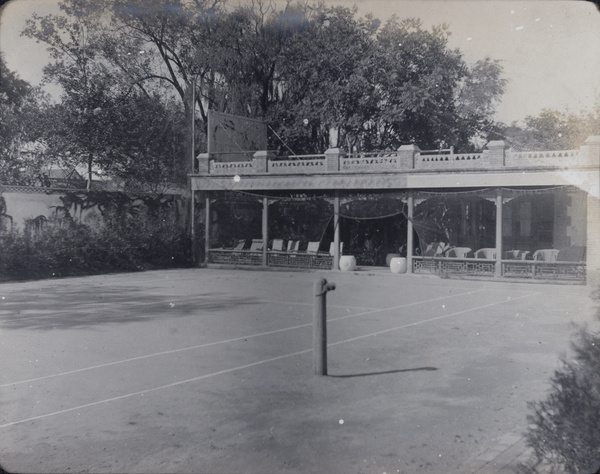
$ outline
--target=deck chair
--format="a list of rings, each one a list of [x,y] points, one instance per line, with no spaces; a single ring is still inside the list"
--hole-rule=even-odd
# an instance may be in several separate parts
[[[494,248],[483,248],[478,250],[474,253],[475,258],[484,259],[495,259],[496,257],[496,249]]]
[[[274,239],[272,243],[272,251],[283,251],[283,239]]]
[[[263,240],[261,239],[253,239],[249,250],[252,251],[261,251],[263,247]]]
[[[233,247],[233,250],[243,250],[244,247],[246,242],[245,239],[240,239],[237,244]]]
[[[447,251],[447,257],[452,258],[466,258],[467,255],[472,249],[468,247],[453,247]]]
[[[533,259],[539,261],[556,262],[560,250],[554,249],[538,249],[533,254]]]
[[[309,242],[307,248],[306,252],[309,253],[313,254],[317,254],[319,249],[320,243],[320,242],[316,241],[318,242]]]
[[[442,255],[447,248],[447,245],[443,242],[431,242],[427,247],[424,253],[424,257],[425,256],[433,257]]]
[[[294,241],[290,240],[289,242],[288,240],[287,252],[293,253],[297,253],[299,249],[299,247],[300,241]]]
[[[527,256],[530,252],[529,251],[515,250],[508,250],[504,252],[504,259],[509,260],[525,260]]]

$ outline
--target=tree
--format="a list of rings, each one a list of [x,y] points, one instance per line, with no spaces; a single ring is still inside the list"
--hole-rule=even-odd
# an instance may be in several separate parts
[[[272,110],[268,116],[281,136],[285,137],[297,153],[310,153],[321,152],[329,146],[329,133],[332,128],[338,131],[338,142],[352,145],[356,136],[362,134],[364,125],[377,113],[377,85],[373,80],[371,70],[375,48],[374,35],[380,23],[370,17],[356,19],[356,9],[320,7],[306,13],[306,27],[291,38],[287,44],[278,73]]]
[[[0,57],[0,183],[18,185],[30,185],[38,181],[43,170],[47,163],[34,154],[22,153],[22,149],[26,144],[35,140],[39,114],[43,112],[48,105],[47,98],[40,91],[21,79],[13,72],[8,69],[1,54]],[[39,149],[44,147],[43,142],[29,146]]]
[[[197,60],[201,55],[192,43],[211,44],[202,37],[217,12],[219,3],[197,0],[116,0],[112,1],[80,0],[64,0],[61,4],[62,14],[42,17],[34,14],[22,34],[47,44],[54,60],[44,71],[47,80],[61,85],[64,92],[62,102],[71,109],[84,115],[94,110],[113,107],[134,91],[150,97],[178,97],[187,117],[186,124],[191,122],[190,88],[194,81],[201,91],[206,73]],[[88,169],[95,160],[101,166],[105,165],[92,126],[79,127],[78,144],[86,143]],[[180,151],[179,166],[188,170],[191,140],[187,139],[182,142],[188,147]],[[196,102],[205,121],[206,115],[201,94]],[[95,119],[87,115],[81,122],[89,126]]]
[[[457,122],[462,126],[457,126],[455,134],[456,138],[455,145],[462,149],[468,149],[472,143],[473,139],[482,138],[486,141],[490,140],[490,135],[496,131],[497,126],[492,119],[496,104],[500,99],[505,90],[507,80],[502,77],[502,68],[499,62],[488,58],[476,62],[473,66],[469,67],[456,92],[456,112]]]
[[[593,111],[583,111],[579,115],[565,111],[546,109],[542,110],[538,116],[526,116],[523,127],[514,122],[511,126],[506,126],[501,129],[502,136],[514,147],[525,150],[565,150],[579,148],[589,136],[596,135],[600,132],[600,100]]]
[[[419,21],[391,19],[383,26],[373,17],[358,18],[356,9],[287,3],[282,9],[261,0],[226,10],[220,0],[62,0],[62,16],[33,17],[24,33],[49,45],[55,61],[45,69],[47,78],[61,84],[66,94],[63,101],[73,110],[87,111],[108,108],[134,92],[150,98],[176,98],[188,125],[199,110],[197,150],[203,148],[208,108],[266,120],[293,153],[321,152],[329,146],[329,130],[337,130],[340,144],[365,150],[397,147],[408,142],[428,148],[453,145],[467,148],[472,137],[486,133],[495,102],[503,92],[504,84],[499,63],[486,59],[470,67],[464,63],[460,51],[447,49],[447,30],[443,26],[424,31]],[[180,156],[182,169],[188,169],[191,139],[187,136]],[[94,148],[95,137],[87,136],[90,158],[101,151]],[[192,87],[195,93],[195,105],[191,106]],[[96,160],[103,167],[101,152]]]

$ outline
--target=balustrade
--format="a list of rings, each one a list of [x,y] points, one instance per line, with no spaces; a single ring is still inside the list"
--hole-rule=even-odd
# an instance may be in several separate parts
[[[413,170],[488,169],[511,168],[537,168],[544,167],[559,168],[583,166],[597,166],[595,149],[591,152],[587,149],[594,146],[596,142],[574,150],[542,151],[515,151],[508,149],[502,140],[488,143],[488,148],[481,153],[452,153],[424,154],[414,145],[400,147],[398,151],[355,152],[347,155],[341,149],[330,149],[325,154],[299,155],[287,157],[275,157],[272,152],[256,152],[254,160],[231,162],[222,162],[210,160],[208,174],[221,175],[254,174],[270,174],[274,175],[323,173],[338,172],[344,173],[385,172],[393,171],[402,172]],[[260,153],[263,160],[261,166],[256,158]]]

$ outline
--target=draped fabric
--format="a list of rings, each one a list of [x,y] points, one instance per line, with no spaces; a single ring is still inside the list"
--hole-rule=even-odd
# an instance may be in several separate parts
[[[430,243],[443,242],[445,246],[456,247],[467,247],[475,250],[482,248],[495,246],[495,220],[496,212],[495,205],[484,197],[471,194],[464,195],[447,193],[449,194],[432,195],[426,198],[422,195],[415,199],[415,205],[413,217],[413,225],[417,234],[420,253],[424,256]]]
[[[333,203],[326,199],[318,197],[307,198],[303,201],[282,199],[276,201],[269,206],[269,235],[271,239],[282,239],[286,241],[300,241],[300,251],[305,249],[309,242],[320,242],[319,251],[329,251],[329,243],[323,240],[325,232],[333,217]]]
[[[556,233],[552,227],[560,224],[562,206],[570,205],[569,212],[576,208],[585,216],[585,194],[568,187],[542,188],[497,189],[485,188],[468,190],[404,191],[371,190],[367,191],[340,191],[340,239],[344,244],[344,253],[355,254],[374,265],[384,264],[386,254],[395,253],[406,254],[408,213],[408,199],[411,194],[414,199],[412,223],[414,231],[414,255],[424,254],[430,243],[441,242],[453,247],[467,247],[474,250],[496,246],[496,197],[499,190],[503,197],[503,232],[504,246],[526,250],[541,246],[551,247],[560,244],[554,241]],[[305,249],[307,242],[320,241],[320,250],[327,251],[334,237],[334,193],[274,193],[263,195],[240,192],[223,192],[215,195],[211,234],[218,245],[226,246],[238,239],[261,238],[262,198],[269,197],[269,239],[300,240]],[[566,240],[564,245],[574,245]],[[548,204],[556,201],[556,206]]]
[[[211,213],[210,232],[211,240],[210,244],[211,248],[224,248],[233,247],[238,241],[243,239],[247,240],[260,239],[262,235],[262,201],[246,194],[229,192],[219,193],[219,197],[211,203]]]

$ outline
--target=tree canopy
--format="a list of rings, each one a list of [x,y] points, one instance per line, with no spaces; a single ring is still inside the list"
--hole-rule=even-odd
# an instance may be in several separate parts
[[[500,137],[506,140],[508,144],[518,149],[529,150],[566,150],[579,148],[588,137],[600,134],[600,100],[592,111],[584,111],[577,114],[572,112],[547,109],[542,110],[537,116],[529,116],[525,118],[523,126],[516,123],[499,129]]]
[[[47,44],[53,60],[44,69],[45,80],[62,86],[60,104],[50,110],[59,117],[51,145],[58,152],[75,156],[84,164],[98,166],[110,173],[130,173],[132,161],[151,170],[154,162],[163,160],[163,176],[180,180],[189,169],[191,152],[190,122],[196,120],[195,154],[206,150],[207,109],[265,120],[271,129],[270,146],[294,153],[321,153],[330,145],[330,130],[336,130],[338,146],[361,150],[388,149],[412,142],[426,149],[451,146],[470,151],[476,138],[485,139],[494,126],[492,116],[506,84],[500,63],[488,58],[467,65],[460,51],[448,48],[448,29],[444,24],[427,31],[418,19],[391,18],[384,24],[372,16],[360,17],[354,8],[288,2],[280,7],[262,0],[231,6],[220,0],[62,0],[60,15],[32,16],[22,34]],[[169,145],[145,139],[149,136],[168,138]],[[192,87],[196,101],[192,108]]]

